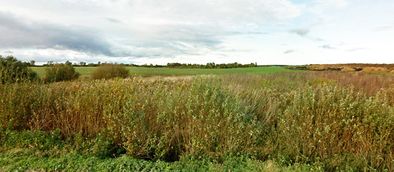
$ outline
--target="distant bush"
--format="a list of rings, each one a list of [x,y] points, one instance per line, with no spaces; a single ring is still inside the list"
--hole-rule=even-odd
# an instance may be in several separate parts
[[[51,82],[68,81],[76,79],[79,77],[79,73],[76,72],[74,68],[70,62],[66,62],[65,64],[54,64],[49,66],[46,70],[46,75],[44,79],[45,82]]]
[[[0,58],[0,82],[1,84],[10,83],[21,82],[28,81],[32,81],[36,79],[37,79],[37,74],[30,69],[28,67],[28,63],[26,63],[19,61],[15,58],[11,56],[5,57],[4,59],[1,55]]]
[[[92,73],[91,77],[94,79],[107,79],[119,77],[122,78],[127,78],[125,77],[129,76],[129,72],[124,66],[115,64],[105,64],[100,66]]]
[[[363,72],[368,73],[378,73],[382,72],[380,73],[388,72],[388,69],[384,67],[366,67],[362,69]]]
[[[354,68],[345,66],[345,67],[342,68],[341,71],[346,72],[353,72],[357,70],[355,69]]]

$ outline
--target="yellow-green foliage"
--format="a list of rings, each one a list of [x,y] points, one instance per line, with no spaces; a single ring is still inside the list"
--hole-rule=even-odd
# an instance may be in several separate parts
[[[80,136],[93,138],[103,134],[110,138],[117,145],[125,148],[128,155],[146,159],[177,160],[184,157],[206,157],[217,159],[235,155],[245,155],[264,160],[271,158],[281,159],[286,163],[322,163],[326,170],[345,169],[350,166],[357,170],[382,169],[393,170],[394,150],[394,109],[390,101],[391,91],[382,91],[370,96],[354,89],[340,86],[330,80],[322,79],[317,81],[302,74],[277,74],[279,75],[248,76],[196,77],[192,79],[156,79],[152,80],[140,78],[117,80],[56,83],[47,85],[31,84],[0,85],[0,123],[3,128],[51,131],[58,129],[64,138]]]
[[[92,78],[95,79],[109,79],[118,77],[121,78],[125,78],[129,76],[129,71],[125,66],[116,64],[105,64],[96,68],[92,74],[91,75]]]
[[[382,73],[389,72],[387,68],[381,67],[366,67],[362,69],[363,72],[370,73]]]
[[[347,164],[354,167],[375,167],[384,166],[392,168],[394,151],[394,135],[393,131],[394,127],[394,112],[392,107],[388,105],[384,95],[380,95],[368,98],[361,94],[353,92],[353,90],[340,88],[333,86],[324,86],[316,88],[304,88],[290,93],[288,98],[290,102],[287,106],[278,124],[278,139],[277,143],[280,152],[296,161],[323,161],[330,167],[335,167]]]

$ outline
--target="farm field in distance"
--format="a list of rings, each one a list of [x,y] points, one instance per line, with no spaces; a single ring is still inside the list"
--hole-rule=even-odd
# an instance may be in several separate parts
[[[255,171],[329,171],[342,170],[346,171],[379,170],[393,171],[394,167],[394,75],[389,75],[360,72],[292,70],[284,67],[275,66],[269,67],[234,68],[228,69],[188,69],[129,67],[130,77],[104,80],[87,79],[96,68],[92,67],[75,67],[76,71],[81,73],[80,79],[73,81],[50,83],[37,82],[6,84],[0,85],[0,152],[0,169],[7,171],[21,170],[110,171]],[[32,67],[42,78],[44,74],[43,67]]]
[[[292,72],[294,71],[278,66],[269,66],[267,67],[259,67],[239,68],[217,69],[210,69],[188,68],[178,68],[156,67],[125,67],[130,71],[130,75],[135,76],[169,76],[192,75],[206,75],[229,74],[262,74],[282,72]],[[80,73],[82,77],[88,77],[98,67],[75,67],[75,70]],[[46,67],[31,67],[33,71],[37,72],[40,77],[44,77]]]

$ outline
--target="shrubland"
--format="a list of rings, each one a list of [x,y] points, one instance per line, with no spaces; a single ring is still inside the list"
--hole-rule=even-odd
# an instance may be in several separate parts
[[[226,170],[229,162],[236,161],[244,167],[252,164],[253,169],[266,169],[268,164],[263,163],[272,160],[279,166],[296,166],[303,164],[310,166],[304,170],[314,168],[327,171],[342,170],[385,170],[390,171],[394,170],[394,120],[393,91],[394,79],[388,76],[384,79],[374,75],[350,75],[346,78],[340,73],[325,73],[299,72],[261,75],[244,75],[198,76],[189,78],[159,79],[150,79],[137,77],[125,79],[61,82],[49,84],[27,83],[0,85],[0,104],[1,150],[8,153],[0,157],[0,165],[7,162],[7,157],[19,153],[21,157],[33,154],[54,159],[70,156],[77,161],[85,156],[95,157],[90,164],[99,164],[112,158],[123,162],[127,157],[155,161],[163,164],[157,170],[164,168],[179,168],[174,166],[184,163],[192,165],[194,161],[204,162],[208,170]],[[372,86],[360,84],[363,80],[373,82]],[[17,151],[18,148],[22,150],[35,150],[30,154]],[[59,163],[54,163],[59,165],[58,169],[69,169]],[[44,163],[34,168],[47,168]],[[129,163],[141,163],[137,159]],[[27,157],[28,162],[35,160]],[[81,165],[90,163],[82,161]]]

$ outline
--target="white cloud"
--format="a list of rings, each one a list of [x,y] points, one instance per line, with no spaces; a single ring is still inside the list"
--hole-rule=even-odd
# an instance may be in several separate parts
[[[165,21],[185,23],[189,23],[220,24],[231,24],[236,23],[240,24],[253,23],[261,23],[267,20],[274,19],[285,19],[298,16],[300,12],[298,8],[289,1],[285,0],[263,0],[259,1],[251,0],[186,0],[178,1],[180,0],[164,0],[160,1],[152,0],[130,0],[132,12],[135,16],[143,17],[145,21],[153,20],[155,24],[158,21]]]
[[[366,0],[304,0],[296,2],[289,0],[130,0],[1,0],[0,6],[0,52],[10,51],[19,58],[28,60],[32,58],[45,62],[52,58],[56,61],[69,60],[93,62],[98,61],[110,61],[144,63],[158,63],[163,64],[174,61],[195,63],[218,62],[241,62],[245,63],[256,62],[262,64],[289,63],[337,62],[350,61],[393,62],[391,50],[387,46],[394,44],[392,24],[394,2],[385,0],[370,1]]]
[[[195,55],[200,55],[214,51],[222,41],[223,37],[228,35],[255,32],[265,23],[281,21],[296,17],[300,14],[298,7],[287,0],[264,0],[260,1],[248,0],[185,0],[181,1],[175,0],[164,0],[160,1],[152,0],[65,0],[58,1],[40,0],[33,1],[20,0],[0,2],[0,12],[6,10],[9,14],[9,20],[31,30],[23,32],[23,38],[11,37],[4,42],[10,42],[6,48],[30,48],[35,47],[39,48],[58,47],[86,53],[83,48],[90,52],[110,56],[118,54],[133,57],[147,57],[156,58],[162,56]],[[47,41],[53,40],[53,36],[46,36],[46,32],[54,29],[44,22],[63,27],[55,29],[65,31],[54,37],[57,41]],[[70,42],[68,38],[74,36],[66,30],[81,30],[78,28],[91,29],[92,33],[81,34]],[[12,39],[16,39],[21,47],[12,47]],[[30,22],[34,26],[26,26],[25,22]],[[67,43],[67,45],[56,45],[60,43]],[[10,33],[12,29],[8,27]]]

